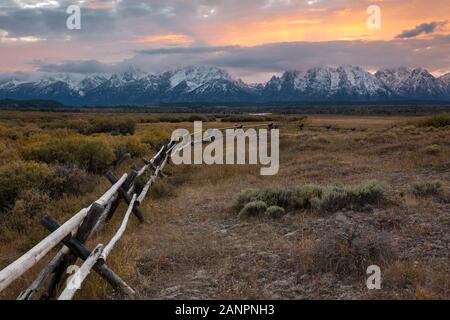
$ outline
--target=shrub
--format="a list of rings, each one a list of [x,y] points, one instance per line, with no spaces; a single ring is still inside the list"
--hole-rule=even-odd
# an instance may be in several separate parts
[[[69,119],[67,120],[57,120],[49,122],[45,122],[40,125],[40,128],[46,130],[71,129],[70,130],[76,131],[82,134],[89,134],[90,132],[90,128],[91,126],[88,120],[82,119]]]
[[[64,165],[59,164],[52,166],[53,175],[53,179],[49,183],[49,191],[51,196],[55,198],[59,197],[63,194],[68,194],[75,195],[79,196],[93,191],[96,185],[97,180],[96,180],[95,176],[73,165]]]
[[[386,199],[387,188],[385,184],[378,181],[371,180],[354,187],[350,187],[334,186],[325,188],[320,197],[317,197],[312,200],[313,207],[321,211],[337,211],[346,208],[361,208],[367,205],[373,205],[384,202]]]
[[[173,195],[174,193],[174,189],[172,185],[167,182],[163,180],[158,180],[152,187],[150,193],[153,198],[157,198],[158,199],[168,197]]]
[[[325,144],[331,144],[332,142],[332,140],[328,137],[321,135],[316,135],[312,137],[311,137],[308,142],[310,143]]]
[[[0,166],[0,209],[13,205],[19,193],[32,188],[39,189],[48,184],[52,177],[52,172],[49,167],[45,164],[33,162],[29,162],[18,160]]]
[[[150,130],[146,131],[141,141],[154,149],[160,149],[163,144],[167,141],[169,134],[166,132],[162,130]]]
[[[282,207],[276,206],[270,206],[266,211],[265,213],[267,217],[272,218],[279,218],[285,215],[285,211]]]
[[[119,160],[124,158],[127,153],[132,157],[140,157],[144,156],[147,151],[147,146],[134,137],[126,137],[118,141],[114,141],[112,144],[114,151],[116,159]]]
[[[442,194],[443,192],[443,187],[441,182],[439,181],[433,181],[431,182],[420,182],[413,184],[411,188],[411,192],[417,197],[424,196],[422,197],[433,196],[438,196]]]
[[[4,164],[5,163],[10,163],[8,162],[19,160],[19,158],[20,158],[16,148],[14,147],[12,147],[8,148],[7,145],[0,142],[0,165]]]
[[[436,155],[440,153],[441,151],[441,147],[439,145],[435,144],[434,144],[426,147],[424,151],[425,151],[425,153],[432,155]]]
[[[98,139],[91,139],[76,137],[63,137],[65,138],[51,140],[47,142],[33,143],[22,150],[22,154],[25,159],[44,162],[48,164],[54,164],[58,163],[75,165],[81,168],[94,173],[100,173],[105,171],[109,168],[116,158],[112,149],[106,142]]]
[[[99,118],[95,118],[90,120],[89,134],[98,133],[109,133],[125,135],[129,134],[132,135],[135,133],[136,126],[136,122],[130,119],[121,119]]]
[[[259,216],[265,213],[268,208],[266,203],[262,201],[252,201],[254,202],[247,203],[242,209],[239,213],[239,218],[252,217]]]
[[[236,212],[242,210],[248,203],[256,201],[261,201],[265,203],[269,206],[277,206],[287,210],[291,210],[314,209],[320,211],[336,211],[345,208],[361,208],[367,205],[373,205],[385,202],[387,199],[387,188],[385,184],[378,181],[368,181],[359,185],[347,187],[341,186],[324,186],[308,185],[301,187],[277,188],[258,190],[247,190],[240,192],[236,198],[231,204],[231,208]]]
[[[0,138],[4,138],[9,139],[14,141],[19,140],[23,137],[23,136],[22,132],[19,132],[17,128],[4,127],[0,127]]]
[[[246,114],[243,114],[239,115],[234,115],[220,116],[222,122],[261,122],[284,121],[288,121],[292,122],[299,121],[303,121],[308,118],[305,116],[293,116],[271,115],[256,115]]]
[[[136,122],[130,119],[122,119],[100,118],[93,118],[89,120],[85,119],[75,119],[46,123],[40,127],[46,129],[60,129],[65,128],[73,130],[81,134],[85,135],[89,135],[97,133],[110,133],[118,135],[126,135],[131,134],[132,136],[135,132]]]
[[[314,245],[307,260],[313,262],[310,267],[312,272],[333,272],[339,277],[344,277],[354,275],[363,275],[369,265],[377,265],[382,267],[394,260],[397,256],[397,251],[393,244],[392,237],[386,233],[378,233],[362,229],[358,227],[330,233]]]
[[[44,192],[40,190],[33,189],[29,189],[19,194],[11,214],[17,217],[16,221],[20,221],[23,218],[30,217],[34,217],[40,215],[42,216],[46,207],[50,200],[49,196]]]
[[[215,121],[216,120],[214,116],[201,115],[199,114],[197,115],[190,115],[187,120],[190,122],[198,121],[207,122]]]
[[[443,113],[437,114],[414,123],[416,127],[434,127],[436,128],[450,126],[450,114],[445,112]]]
[[[271,206],[277,206],[287,209],[285,210],[296,209],[301,209],[307,207],[309,202],[309,199],[316,196],[321,192],[320,187],[311,185],[307,185],[302,188],[276,188],[259,190],[251,189],[240,192],[232,204],[232,208],[237,212],[241,210],[247,203],[255,201],[262,201]]]

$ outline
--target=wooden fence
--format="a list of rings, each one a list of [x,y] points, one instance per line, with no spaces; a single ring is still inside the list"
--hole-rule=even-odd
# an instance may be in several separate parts
[[[57,289],[67,282],[65,287],[58,299],[67,300],[72,298],[90,271],[93,270],[111,285],[117,292],[132,300],[135,296],[136,292],[107,265],[107,258],[117,242],[125,232],[131,213],[141,222],[144,222],[144,215],[140,208],[151,187],[158,177],[164,176],[163,170],[169,159],[174,142],[170,142],[162,147],[156,155],[150,160],[143,159],[145,165],[140,169],[133,167],[130,173],[119,178],[109,171],[106,176],[113,186],[88,207],[83,209],[61,225],[50,216],[45,216],[40,223],[51,233],[30,250],[0,272],[0,292],[38,263],[42,259],[53,249],[61,243],[63,246],[38,275],[29,287],[20,293],[17,300],[32,300],[38,292],[43,292],[39,299],[47,299],[56,298]],[[98,244],[92,252],[85,245],[86,241],[99,231],[112,217],[122,200],[129,206],[120,227],[107,245]],[[137,179],[150,170],[154,171],[139,195],[134,192]],[[66,282],[68,268],[74,264],[79,257],[85,262]]]

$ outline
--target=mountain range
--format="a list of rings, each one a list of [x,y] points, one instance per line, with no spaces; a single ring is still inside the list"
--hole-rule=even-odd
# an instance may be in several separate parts
[[[374,75],[357,66],[319,67],[303,71],[287,71],[279,77],[274,75],[266,84],[248,84],[239,79],[234,79],[225,70],[214,67],[200,66],[192,66],[176,70],[156,74],[142,72],[133,68],[123,73],[110,75],[94,74],[83,76],[71,74],[48,74],[32,80],[21,80],[13,77],[0,79],[0,99],[35,99],[54,100],[67,105],[79,106],[148,105],[158,105],[164,103],[202,103],[223,104],[232,103],[337,102],[377,102],[400,101],[450,101],[450,73],[438,78],[422,68],[411,69],[403,67],[379,70]]]

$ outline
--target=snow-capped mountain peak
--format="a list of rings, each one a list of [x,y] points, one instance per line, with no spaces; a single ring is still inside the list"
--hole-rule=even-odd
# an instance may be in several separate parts
[[[211,81],[216,80],[224,79],[231,80],[231,78],[227,72],[221,69],[215,67],[201,66],[191,66],[170,72],[170,87],[171,89],[175,88],[182,83],[185,83],[188,91],[192,91],[198,88],[204,84]]]
[[[407,97],[410,99],[420,99],[424,98],[439,99],[445,98],[448,93],[441,80],[436,78],[424,68],[412,68],[401,67],[399,68],[393,68],[380,70],[374,75],[379,79],[398,96],[403,97]]]

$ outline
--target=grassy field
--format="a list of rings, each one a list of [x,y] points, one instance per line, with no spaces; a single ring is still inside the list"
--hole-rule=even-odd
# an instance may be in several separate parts
[[[448,114],[434,117],[311,115],[306,119],[298,116],[242,117],[248,124],[274,120],[290,123],[281,127],[280,173],[272,177],[260,176],[258,166],[168,166],[168,178],[158,181],[142,208],[150,223],[140,225],[134,220],[108,261],[112,268],[136,289],[142,299],[256,298],[279,299],[448,299],[450,284],[448,249],[450,244],[450,126]],[[132,163],[141,166],[141,156],[151,156],[176,127],[192,129],[192,120],[204,120],[208,127],[225,127],[236,123],[239,116],[157,114],[59,113],[1,111],[0,116],[0,269],[12,262],[47,234],[38,221],[46,212],[62,222],[96,199],[110,185],[102,174],[110,168],[118,175],[128,171]],[[96,274],[91,274],[76,297],[91,299],[120,299]],[[33,280],[43,262],[1,294],[0,298],[13,298]],[[382,290],[369,291],[366,286],[366,268],[374,263],[382,269]],[[120,222],[120,214],[116,214],[105,230],[89,244],[90,248],[107,241]],[[337,128],[355,128],[355,131],[306,127],[300,131],[298,123]],[[118,212],[126,211],[123,205]]]

